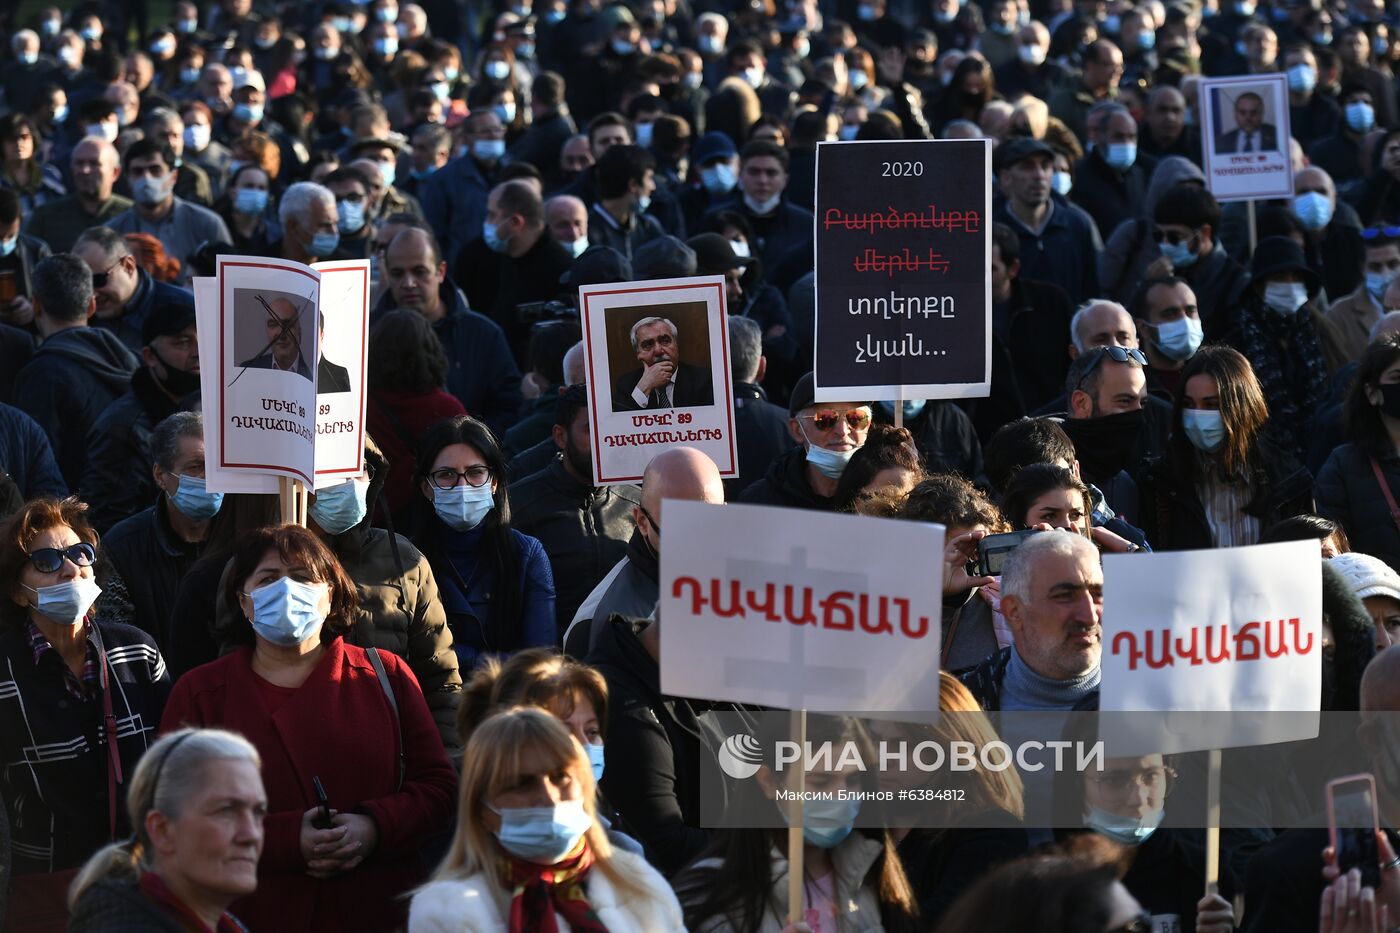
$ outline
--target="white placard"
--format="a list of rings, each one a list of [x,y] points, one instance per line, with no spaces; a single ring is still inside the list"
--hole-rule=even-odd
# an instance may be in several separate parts
[[[1262,199],[1291,198],[1294,190],[1290,145],[1290,121],[1287,79],[1282,73],[1209,79],[1202,82],[1199,91],[1205,172],[1209,189],[1219,202]]]
[[[725,298],[724,276],[695,277],[580,287],[579,296],[587,353],[587,384],[595,486],[640,482],[648,462],[659,452],[678,446],[694,447],[713,459],[723,479],[738,476]],[[675,368],[668,383],[652,388],[647,373],[665,359]],[[663,319],[665,323],[642,323],[651,318]]]
[[[942,525],[747,505],[716,505],[667,499],[663,506],[666,545],[661,554],[661,689],[666,694],[820,712],[852,712],[927,722],[936,717],[939,703]]]
[[[357,476],[364,468],[364,447],[367,370],[367,343],[370,285],[370,260],[316,263],[311,267],[321,274],[320,309],[324,321],[317,372],[317,434],[315,448],[316,488],[323,488]]]
[[[1179,714],[1170,730],[1180,738],[1162,752],[1234,747],[1309,738],[1316,734],[1316,722],[1306,717],[1261,717],[1248,715],[1288,711],[1315,712],[1320,709],[1322,665],[1322,588],[1319,550],[1314,540],[1222,549],[1105,556],[1101,711],[1152,711]],[[1277,729],[1313,722],[1304,734],[1280,734]]]

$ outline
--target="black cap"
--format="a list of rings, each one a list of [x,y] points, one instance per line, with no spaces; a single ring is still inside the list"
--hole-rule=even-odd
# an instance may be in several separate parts
[[[790,394],[789,409],[790,417],[795,418],[805,408],[815,404],[814,393],[814,373],[808,372],[799,379]]]
[[[147,315],[142,325],[142,345],[149,345],[157,337],[177,335],[196,322],[194,303],[166,300],[156,302]]]
[[[1054,153],[1053,149],[1043,141],[1027,137],[1019,137],[1007,141],[997,146],[993,154],[993,163],[994,171],[1000,171],[1013,165],[1033,155],[1043,154],[1053,159]]]
[[[697,272],[697,259],[695,250],[676,237],[667,235],[648,242],[634,251],[632,268],[636,279],[642,280],[694,276]]]
[[[696,257],[696,269],[701,274],[718,274],[746,267],[751,260],[738,258],[734,252],[729,240],[717,233],[702,233],[690,238],[687,242],[690,248],[694,250]]]
[[[1252,281],[1262,282],[1270,276],[1282,273],[1293,272],[1303,276],[1309,296],[1315,295],[1321,286],[1321,279],[1307,264],[1302,250],[1292,238],[1281,236],[1268,236],[1259,241],[1252,256],[1250,272]]]
[[[575,288],[586,285],[619,283],[634,279],[630,263],[621,253],[611,247],[601,246],[592,246],[574,260],[571,266],[560,276],[560,284]]]

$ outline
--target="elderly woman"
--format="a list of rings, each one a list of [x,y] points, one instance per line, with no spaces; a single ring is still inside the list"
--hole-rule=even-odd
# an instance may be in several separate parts
[[[66,192],[61,173],[56,165],[51,162],[46,163],[38,157],[39,131],[32,119],[23,113],[12,112],[0,117],[0,187],[14,190],[19,196],[22,212],[26,216],[41,205],[64,196]]]
[[[5,672],[0,692],[0,760],[25,766],[0,768],[0,793],[10,817],[14,882],[9,885],[8,930],[62,930],[66,915],[63,895],[76,870],[95,849],[131,831],[123,794],[161,716],[170,683],[164,663],[150,635],[126,624],[95,623],[89,611],[101,590],[94,578],[98,538],[85,516],[86,505],[72,499],[35,499],[0,528],[0,574],[7,598],[0,605],[0,666]]]
[[[538,931],[568,928],[577,931],[645,931],[659,933],[684,930],[680,908],[668,884],[642,857],[612,848],[595,813],[595,781],[582,748],[560,721],[544,710],[518,707],[493,716],[476,729],[466,750],[457,828],[449,852],[430,883],[414,895],[408,926],[410,933]]]
[[[68,894],[73,915],[68,928],[73,933],[104,933],[121,928],[177,932],[194,928],[220,933],[244,929],[227,910],[232,901],[257,889],[257,863],[263,847],[267,802],[260,774],[259,752],[243,737],[223,730],[185,729],[166,736],[155,743],[136,768],[126,797],[135,832],[128,840],[105,847],[90,858]]]
[[[233,905],[252,930],[394,930],[403,920],[399,897],[423,880],[419,849],[450,817],[455,778],[419,686],[404,662],[390,652],[349,646],[341,636],[354,624],[356,588],[327,546],[311,530],[288,525],[262,528],[247,535],[237,547],[225,577],[223,598],[246,621],[240,648],[190,672],[176,684],[161,727],[168,731],[187,725],[224,727],[247,736],[263,756],[268,797],[267,841],[259,867],[258,891]]]

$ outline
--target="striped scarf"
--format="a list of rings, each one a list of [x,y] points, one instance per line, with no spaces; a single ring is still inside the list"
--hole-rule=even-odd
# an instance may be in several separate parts
[[[552,865],[543,865],[513,858],[508,863],[505,881],[512,894],[508,926],[509,933],[557,933],[556,912],[563,916],[573,933],[608,933],[586,898],[585,881],[595,859],[585,838],[576,854]]]

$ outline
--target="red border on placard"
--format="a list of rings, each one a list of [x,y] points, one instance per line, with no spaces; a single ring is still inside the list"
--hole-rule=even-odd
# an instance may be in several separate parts
[[[225,393],[226,387],[223,382],[223,362],[226,358],[225,295],[223,278],[221,273],[218,277],[219,293],[219,337],[220,355],[218,363],[220,410],[220,467],[225,468],[262,469],[295,474],[309,486],[314,486],[314,480],[297,470],[273,464],[241,463],[230,463],[227,458],[226,415]],[[222,273],[222,269],[240,267],[265,268],[301,274],[319,282],[318,274],[290,266],[265,263],[241,262],[225,262],[219,264],[216,271]],[[313,446],[314,442],[314,424],[313,420]]]
[[[595,387],[590,403],[592,423],[595,427],[600,423],[597,408],[598,389],[593,364],[592,330],[591,325],[592,316],[589,302],[595,297],[683,290],[689,291],[711,289],[716,290],[721,313],[720,340],[722,359],[728,361],[727,332],[727,310],[726,295],[723,283],[695,283],[642,288],[617,289],[589,292],[583,295],[584,305],[585,337],[589,385]],[[728,445],[733,473],[737,477],[737,450],[734,425],[734,409],[732,393],[732,379],[722,379],[728,427]],[[602,476],[601,445],[595,443],[593,447],[594,459],[599,482],[639,482],[644,478],[640,475],[632,476],[606,477]],[[606,391],[611,392],[610,385]]]
[[[359,415],[358,448],[362,462],[364,455],[364,439],[366,415],[367,379],[368,300],[370,293],[368,282],[369,269],[365,266],[325,267],[315,270],[323,276],[327,273],[360,271],[364,279],[364,301],[362,309],[361,344],[359,359],[361,370],[361,401]],[[338,473],[347,474],[351,472],[347,467],[329,470],[315,470],[316,476],[330,475]],[[360,468],[356,473],[363,469],[362,464]]]

